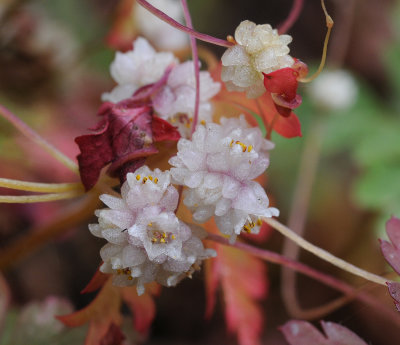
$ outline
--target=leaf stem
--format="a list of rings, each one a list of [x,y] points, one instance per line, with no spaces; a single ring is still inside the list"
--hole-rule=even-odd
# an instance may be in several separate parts
[[[8,109],[4,106],[0,104],[0,114],[22,133],[31,140],[35,142],[45,150],[52,156],[59,161],[65,166],[77,174],[79,174],[78,168],[77,164],[68,157],[61,152],[32,129],[24,122],[20,119]]]
[[[44,183],[30,182],[18,180],[4,178],[0,178],[0,187],[18,190],[34,192],[45,193],[60,193],[70,191],[83,191],[83,187],[81,183]]]
[[[137,3],[145,8],[162,20],[167,23],[181,31],[185,32],[198,39],[202,41],[207,42],[212,44],[229,48],[235,44],[225,40],[219,39],[212,36],[200,33],[188,27],[181,24],[170,17],[160,10],[153,6],[145,0],[137,0]]]
[[[193,134],[195,132],[198,121],[199,110],[200,94],[200,77],[199,60],[197,46],[195,37],[191,35],[190,38],[192,52],[192,56],[194,65],[195,79],[195,85],[196,89],[195,98],[195,104],[194,108],[193,121],[191,133]],[[192,21],[186,0],[181,0],[182,5],[184,13],[186,24],[190,29],[193,29]]]
[[[292,230],[273,218],[267,218],[263,217],[262,220],[278,231],[283,235],[295,242],[301,247],[333,265],[342,269],[348,272],[380,285],[386,286],[387,279],[366,271],[355,266],[333,255],[325,250],[314,245],[307,241],[297,234]]]

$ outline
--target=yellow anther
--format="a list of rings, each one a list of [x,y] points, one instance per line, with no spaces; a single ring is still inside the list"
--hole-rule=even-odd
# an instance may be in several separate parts
[[[186,129],[187,128],[190,128],[191,124],[189,122],[185,124]]]
[[[153,179],[155,180],[153,181],[156,185],[158,182],[158,178],[157,177]]]
[[[121,269],[117,269],[117,274],[122,274],[122,270]]]
[[[138,182],[141,178],[141,177],[140,174],[136,175],[136,179]]]
[[[149,180],[153,181],[153,176],[149,175],[148,178]]]
[[[258,225],[256,226],[261,226],[262,224],[262,222],[260,218],[258,218],[256,224]]]
[[[232,140],[230,144],[230,147],[232,147],[234,142],[234,140]]]
[[[151,240],[152,243],[156,243],[157,242],[157,238],[153,237]]]
[[[161,235],[162,237],[163,238],[165,239],[167,236],[165,232]]]
[[[150,224],[149,222],[147,226],[151,227],[152,225],[151,221]]]
[[[250,144],[247,149],[249,153],[250,152],[251,152],[253,148],[252,144],[251,146]]]
[[[147,181],[147,177],[144,177],[143,179],[143,183],[145,183]]]
[[[249,224],[251,228],[254,228],[255,227],[255,223],[254,222],[250,222]]]
[[[161,238],[160,241],[160,243],[166,243],[166,242],[165,238]]]
[[[205,120],[201,120],[200,123],[201,125],[205,125],[206,123],[206,121]]]
[[[133,280],[133,277],[132,276],[128,276],[127,280],[128,279],[129,280]]]
[[[249,233],[251,232],[251,227],[248,225],[244,225],[243,229],[245,229],[243,230]]]
[[[176,239],[176,236],[175,235],[171,235],[171,239],[174,240]]]

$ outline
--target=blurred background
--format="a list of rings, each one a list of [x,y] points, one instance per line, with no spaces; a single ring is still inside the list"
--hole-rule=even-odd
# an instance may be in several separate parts
[[[302,86],[299,90],[304,102],[296,111],[302,125],[303,138],[286,139],[274,134],[272,139],[276,144],[268,171],[267,191],[280,211],[283,224],[288,220],[303,150],[309,137],[318,142],[310,146],[318,165],[305,227],[307,239],[338,256],[366,269],[383,274],[390,271],[380,254],[377,238],[384,238],[384,223],[392,215],[400,215],[400,2],[395,0],[326,0],[327,7],[335,23],[328,51],[327,71],[345,70],[345,84],[332,89],[330,83],[322,95],[317,92],[325,87]],[[114,86],[108,71],[116,50],[129,50],[131,41],[142,31],[135,19],[133,0],[0,0],[0,103],[8,107],[69,157],[74,158],[79,151],[73,139],[97,123],[96,112],[101,103],[100,95]],[[95,296],[79,294],[98,267],[101,241],[90,235],[86,224],[96,221],[91,215],[97,204],[76,216],[68,200],[44,204],[18,205],[2,204],[0,208],[0,267],[5,279],[0,281],[0,306],[10,301],[7,311],[0,307],[0,319],[4,321],[0,338],[0,344],[82,344],[87,329],[65,329],[46,316],[82,308]],[[204,321],[204,290],[202,276],[198,275],[173,289],[164,289],[157,301],[157,316],[146,344],[236,344],[236,339],[225,330],[222,300],[211,320]],[[239,22],[245,19],[278,27],[286,18],[292,5],[291,0],[188,0],[194,25],[198,31],[222,38],[233,33]],[[29,142],[1,117],[0,122],[0,177],[43,182],[74,182],[77,177]],[[313,72],[319,64],[326,27],[319,0],[307,0],[297,21],[288,33],[292,36],[291,55],[305,61]],[[400,330],[394,321],[377,315],[373,309],[357,302],[351,302],[323,319],[343,323],[373,345],[395,344]],[[281,297],[280,268],[268,264],[269,293],[262,303],[265,316],[262,344],[287,344],[276,328],[289,319]],[[304,307],[318,306],[340,295],[308,278],[298,277],[298,298]],[[358,286],[364,283],[303,252],[300,260],[344,279]],[[271,232],[267,240],[259,246],[280,252],[284,241],[278,233]],[[372,287],[372,293],[386,305],[393,304],[383,289]],[[187,46],[173,49],[183,60],[190,57]],[[219,57],[224,50],[199,42],[199,46],[206,48]],[[50,225],[56,214],[64,226]],[[10,190],[0,189],[1,194],[10,195]],[[129,321],[123,329],[131,333]],[[334,103],[343,96],[345,101],[339,104]],[[134,342],[138,335],[130,334]],[[68,223],[69,212],[74,215]]]

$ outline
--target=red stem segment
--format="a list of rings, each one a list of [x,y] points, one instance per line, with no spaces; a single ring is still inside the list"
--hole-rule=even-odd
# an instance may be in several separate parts
[[[303,7],[304,0],[293,0],[293,5],[289,14],[289,15],[285,21],[279,28],[278,30],[279,34],[283,34],[289,31],[290,29],[297,20],[300,14]]]
[[[148,10],[160,19],[181,31],[185,32],[194,37],[205,42],[229,48],[235,44],[225,40],[219,39],[212,36],[200,33],[188,27],[181,24],[153,6],[145,0],[136,0],[138,4],[142,6]]]
[[[190,38],[192,52],[192,56],[194,65],[195,77],[196,89],[195,100],[195,104],[193,118],[192,131],[191,133],[193,134],[196,128],[198,120],[199,109],[200,95],[200,73],[198,53],[195,37],[191,35]],[[193,29],[192,21],[186,0],[181,0],[182,5],[184,13],[185,20],[187,25],[190,29]]]

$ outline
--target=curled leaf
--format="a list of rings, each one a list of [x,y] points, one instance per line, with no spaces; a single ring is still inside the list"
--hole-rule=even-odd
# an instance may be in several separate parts
[[[380,244],[383,255],[387,261],[399,275],[400,273],[400,219],[395,217],[391,217],[391,218],[386,224],[386,231],[391,243],[384,240],[380,240]]]

